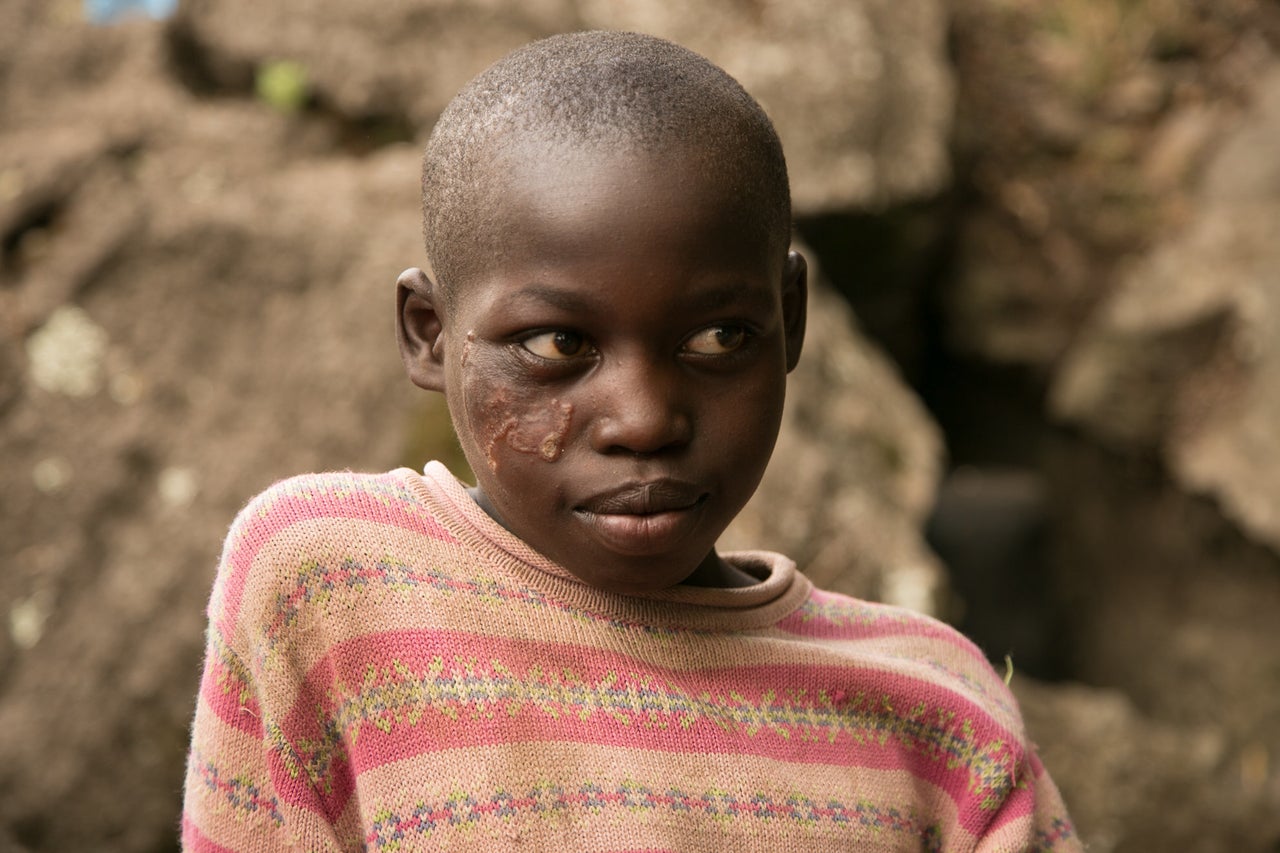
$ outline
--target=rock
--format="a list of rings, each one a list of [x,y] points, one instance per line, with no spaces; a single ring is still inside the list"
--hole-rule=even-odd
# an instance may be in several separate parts
[[[88,397],[97,392],[102,384],[102,362],[107,344],[106,333],[79,307],[64,305],[55,310],[47,323],[29,337],[27,355],[30,381],[34,386],[51,393],[59,393],[74,397]]]
[[[1255,106],[1210,158],[1198,195],[1195,216],[1182,232],[1169,236],[1140,260],[1082,333],[1055,381],[1050,402],[1055,414],[1118,447],[1155,453],[1167,463],[1178,482],[1191,491],[1212,496],[1247,533],[1280,552],[1280,324],[1280,123],[1280,70],[1279,66],[1258,82]]]
[[[420,142],[454,92],[483,68],[522,43],[558,32],[595,28],[641,30],[674,39],[720,63],[763,103],[778,125],[791,167],[796,210],[803,214],[883,205],[940,193],[949,177],[947,143],[952,105],[952,86],[944,51],[946,20],[939,0],[834,2],[817,0],[779,4],[719,0],[688,6],[650,1],[621,4],[590,0],[542,0],[513,7],[483,0],[392,0],[372,5],[294,0],[265,5],[239,0],[189,0],[182,4],[172,29],[184,63],[206,86],[248,92],[256,69],[283,58],[305,67],[315,101],[353,121],[398,115],[415,131]]]
[[[1120,284],[1124,264],[1185,221],[1188,202],[1181,193],[1203,163],[1201,155],[1226,126],[1276,53],[1277,20],[1274,7],[1249,2],[1204,7],[1181,3],[1094,6],[969,0],[948,5],[958,85],[955,144],[961,210],[953,237],[953,265],[937,294],[943,343],[952,355],[1025,370],[1044,387],[1098,307]]]
[[[1119,691],[1071,684],[1050,685],[1015,676],[1012,684],[1033,742],[1038,741],[1040,755],[1060,789],[1079,833],[1092,853],[1141,853],[1158,849],[1217,853],[1272,849],[1280,831],[1280,822],[1257,795],[1258,787],[1242,791],[1240,762],[1251,750],[1235,751],[1210,724],[1173,724],[1143,713]]]
[[[198,141],[189,145],[151,152],[153,173],[134,187],[146,221],[113,261],[97,271],[78,303],[111,340],[104,370],[134,373],[140,386],[127,405],[103,388],[72,398],[28,388],[8,405],[0,466],[16,472],[0,501],[0,535],[7,569],[0,583],[0,609],[14,629],[1,647],[0,727],[14,736],[0,738],[0,820],[34,849],[92,849],[109,839],[116,850],[162,850],[172,843],[201,648],[203,612],[222,535],[241,502],[279,476],[315,468],[396,466],[411,405],[389,329],[392,285],[400,268],[419,261],[417,151],[406,147],[357,164],[312,162],[249,183],[228,185],[212,204],[173,193],[169,174],[189,174],[201,161]],[[130,807],[120,808],[119,791],[129,790]],[[60,461],[27,474],[34,461]],[[53,475],[73,471],[65,487]],[[253,160],[240,150],[225,156]]]
[[[945,454],[937,426],[879,349],[858,334],[850,310],[830,289],[811,259],[808,325],[803,355],[789,382],[783,429],[760,489],[721,541],[724,548],[765,547],[788,554],[821,587],[903,605],[937,615],[947,592],[942,568],[924,543],[921,532],[936,493]]]
[[[642,30],[670,38],[710,57],[737,78],[762,103],[776,123],[788,157],[795,207],[801,215],[888,205],[940,193],[949,178],[947,143],[953,99],[952,84],[944,53],[946,17],[941,3],[930,0],[835,2],[828,0],[745,4],[739,0],[712,0],[693,7],[653,0],[625,3],[579,0],[583,22],[591,27]]]
[[[1104,96],[1102,107],[1103,114],[1109,119],[1115,121],[1133,121],[1148,120],[1157,115],[1166,107],[1170,93],[1167,80],[1153,70],[1146,69],[1130,73],[1115,84],[1113,88]]]
[[[1280,604],[1280,405],[1280,122],[1280,64],[1258,78],[1251,110],[1214,132],[1217,142],[1205,148],[1205,128],[1187,130],[1203,153],[1170,160],[1204,160],[1203,169],[1169,168],[1173,180],[1199,172],[1189,191],[1189,219],[1133,262],[1069,351],[1053,383],[1049,402],[1055,415],[1111,451],[1087,450],[1075,440],[1052,465],[1060,530],[1055,564],[1075,677],[1124,690],[1147,717],[1177,726],[1215,727],[1223,743],[1218,760],[1188,775],[1173,761],[1151,760],[1171,792],[1151,792],[1151,802],[1194,803],[1194,813],[1135,814],[1133,825],[1151,833],[1187,833],[1178,844],[1131,838],[1114,849],[1272,850],[1280,834],[1280,786],[1274,768],[1276,743],[1280,743],[1280,704],[1275,686],[1280,659],[1274,615]]]
[[[1077,793],[1104,811],[1115,807],[1111,824],[1130,840],[1112,849],[1139,851],[1166,849],[1216,851],[1271,850],[1280,836],[1280,777],[1275,748],[1280,742],[1280,646],[1275,615],[1280,605],[1280,556],[1242,536],[1208,500],[1187,495],[1151,460],[1128,458],[1090,446],[1078,437],[1059,442],[1045,467],[1051,495],[1050,522],[1055,531],[1047,562],[1058,603],[1056,641],[1073,679],[1122,692],[1142,715],[1130,725],[1099,725],[1096,739],[1075,738],[1069,726],[1049,725],[1039,729],[1049,768],[1078,778]],[[1129,751],[1144,729],[1185,732],[1185,754],[1151,758],[1149,770]],[[1221,748],[1207,764],[1196,757],[1200,733],[1211,732]],[[1118,775],[1120,764],[1139,777],[1136,789],[1152,791],[1142,804],[1128,798],[1134,786]],[[1067,703],[1059,712],[1086,722]],[[1132,830],[1121,815],[1132,808]],[[1169,802],[1179,802],[1176,816],[1168,812]]]
[[[222,535],[241,502],[277,478],[303,470],[346,467],[389,468],[397,465],[412,401],[389,330],[392,286],[400,267],[420,262],[417,192],[418,152],[410,146],[355,163],[314,161],[224,187],[214,200],[173,193],[170,174],[190,174],[203,160],[198,139],[172,149],[149,151],[149,173],[133,186],[144,219],[127,246],[95,273],[77,303],[110,340],[102,370],[139,377],[132,395],[110,394],[106,387],[65,386],[75,397],[41,391],[32,381],[5,410],[3,469],[17,472],[0,498],[0,535],[7,569],[0,581],[0,609],[11,629],[0,643],[0,726],[15,736],[0,738],[0,824],[13,825],[18,840],[36,849],[92,849],[109,839],[116,850],[156,850],[173,844],[187,734],[200,664],[202,616]],[[236,147],[224,156],[252,164],[254,153]],[[130,808],[120,808],[119,791],[129,790]]]
[[[0,847],[31,850],[100,849],[151,851],[174,849],[188,729],[199,675],[204,610],[222,535],[244,500],[279,476],[314,468],[390,468],[398,463],[414,399],[389,334],[392,285],[400,268],[421,262],[416,147],[391,147],[360,160],[297,156],[309,125],[247,101],[195,99],[167,76],[161,25],[139,22],[105,30],[44,21],[43,3],[30,5],[30,37],[5,59],[6,110],[0,113],[0,168],[21,167],[20,188],[0,200],[5,249],[0,307],[0,469],[9,472],[0,505],[0,774]],[[92,327],[94,381],[69,380],[65,333],[81,346]],[[118,54],[92,86],[81,85],[76,72],[107,48]],[[51,69],[38,64],[52,55],[67,61]]]
[[[196,85],[246,94],[252,89],[255,71],[281,59],[296,62],[305,70],[313,96],[323,108],[355,120],[399,115],[420,132],[428,129],[456,91],[480,70],[515,48],[531,40],[575,27],[577,19],[571,0],[535,0],[513,7],[489,0],[389,0],[375,4],[354,5],[336,0],[313,2],[295,0],[267,5],[223,0],[183,0],[172,23],[171,36],[181,66],[193,74]]]
[[[1224,117],[1221,109],[1211,104],[1206,105],[1196,104],[1172,113],[1157,126],[1152,142],[1144,156],[1141,168],[1146,181],[1159,190],[1168,191],[1175,190],[1187,183],[1198,168]]]

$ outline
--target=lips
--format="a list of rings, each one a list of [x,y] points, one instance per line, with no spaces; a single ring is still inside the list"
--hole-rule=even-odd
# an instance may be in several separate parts
[[[592,496],[574,510],[606,547],[621,553],[631,555],[655,554],[671,549],[695,529],[700,521],[707,493],[695,485],[675,480],[658,480],[629,484]]]
[[[645,515],[689,508],[703,498],[703,491],[694,485],[676,480],[663,479],[647,482],[628,484],[592,497],[582,503],[581,509],[595,514],[612,514]]]

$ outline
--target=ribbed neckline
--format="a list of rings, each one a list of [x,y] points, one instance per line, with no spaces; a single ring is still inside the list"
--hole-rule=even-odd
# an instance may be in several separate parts
[[[450,532],[479,555],[534,588],[592,611],[643,624],[699,631],[732,631],[764,628],[786,617],[806,600],[813,586],[796,569],[794,562],[779,554],[763,551],[734,552],[721,556],[762,581],[743,588],[714,588],[679,585],[645,594],[619,594],[593,588],[503,528],[479,507],[463,485],[441,462],[429,461],[421,475],[407,468],[395,472]]]

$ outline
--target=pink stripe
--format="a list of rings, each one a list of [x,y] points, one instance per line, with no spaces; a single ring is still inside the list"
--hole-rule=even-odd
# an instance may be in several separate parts
[[[335,812],[330,806],[336,798],[344,804],[353,789],[353,781],[347,773],[335,773],[329,780],[336,790],[327,796],[316,792],[305,769],[295,773],[297,765],[287,760],[279,750],[272,750],[268,755],[268,771],[279,801],[324,817],[332,825],[341,811],[340,805]]]
[[[420,508],[414,502],[384,501],[361,486],[383,484],[408,490],[399,478],[391,474],[379,475],[350,475],[339,479],[336,475],[300,477],[278,483],[260,496],[246,508],[232,535],[237,536],[234,549],[227,557],[229,570],[220,614],[210,613],[211,618],[216,617],[219,630],[228,636],[237,618],[250,571],[260,550],[282,531],[299,522],[321,519],[359,520],[420,532],[437,540],[454,543],[454,537],[433,518],[421,511],[413,513],[409,508]],[[345,488],[349,493],[341,495],[332,494],[336,488]],[[257,509],[265,504],[266,510]]]
[[[226,724],[245,733],[261,739],[263,735],[261,710],[256,696],[251,693],[241,700],[241,691],[235,686],[244,684],[237,674],[220,661],[210,657],[206,664],[200,687],[200,693],[213,712]]]
[[[970,771],[982,766],[993,778],[1007,773],[1019,758],[1012,752],[1017,741],[978,706],[951,692],[941,704],[934,684],[904,676],[846,666],[757,665],[686,672],[650,666],[627,657],[566,645],[550,652],[546,644],[443,631],[405,631],[370,635],[339,644],[306,678],[302,692],[281,727],[292,744],[323,744],[326,721],[339,720],[337,733],[330,729],[328,747],[314,748],[303,760],[317,756],[334,790],[322,793],[326,814],[340,814],[353,785],[351,776],[390,762],[449,749],[516,742],[561,741],[672,752],[760,756],[788,762],[907,771],[947,792],[964,814],[968,803],[989,793]],[[961,820],[973,832],[991,820],[992,811],[976,810]],[[850,731],[837,727],[838,720],[852,717],[862,724]],[[873,695],[844,687],[864,683],[876,685]],[[934,744],[951,739],[955,752],[940,750]],[[405,721],[409,713],[422,714],[416,725]]]
[[[1037,785],[1044,773],[1043,765],[1034,751],[1028,751],[1026,758],[1019,768],[1021,772],[1030,774],[1030,778],[1024,780],[1026,784],[1012,791],[999,812],[993,817],[989,818],[990,822],[989,831],[995,831],[1013,821],[1025,818],[1034,814],[1036,806]]]
[[[318,788],[310,783],[311,771],[306,765],[307,755],[296,748],[298,744],[323,741],[325,737],[323,723],[314,711],[331,703],[329,688],[337,682],[330,657],[319,662],[300,686],[298,697],[279,734],[286,741],[271,751],[269,764],[272,782],[281,801],[322,815],[329,824],[336,824],[354,788],[354,776],[340,754],[334,754],[332,763],[316,771],[323,784]],[[310,715],[297,709],[312,708]]]
[[[983,834],[993,833],[1012,822],[1027,819],[1035,813],[1036,794],[1033,787],[1015,787],[1008,795],[997,813],[979,811],[979,802],[973,800],[962,810],[958,821],[963,825],[973,824]]]
[[[235,853],[235,851],[217,844],[202,833],[192,820],[184,814],[182,821],[182,846],[184,853]]]

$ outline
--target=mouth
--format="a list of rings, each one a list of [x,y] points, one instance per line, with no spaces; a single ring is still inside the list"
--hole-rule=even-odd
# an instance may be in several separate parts
[[[591,496],[577,509],[588,513],[606,515],[648,515],[688,509],[706,498],[705,493],[695,485],[676,480],[664,479],[626,484],[617,488]]]
[[[592,496],[573,510],[588,526],[610,550],[629,555],[655,554],[672,548],[696,528],[709,495],[694,484],[666,479],[630,484]]]

